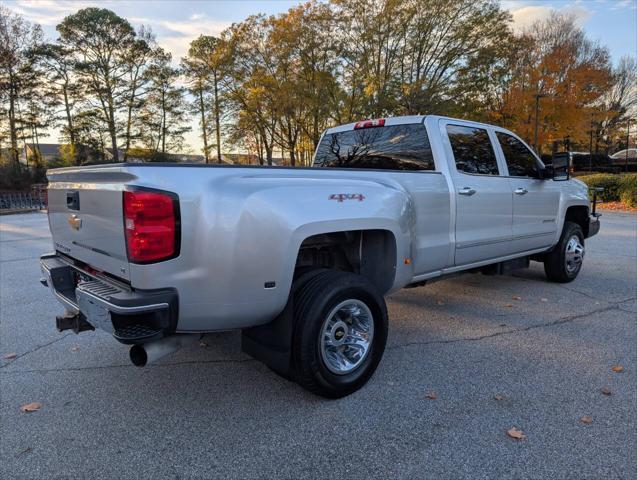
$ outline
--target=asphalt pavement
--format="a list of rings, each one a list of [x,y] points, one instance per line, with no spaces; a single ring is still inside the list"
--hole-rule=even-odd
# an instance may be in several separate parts
[[[387,349],[377,372],[367,386],[347,398],[331,401],[313,396],[241,352],[239,332],[213,334],[149,367],[137,368],[128,362],[128,349],[103,332],[57,333],[53,319],[63,309],[39,283],[38,257],[52,248],[45,214],[35,213],[0,217],[0,479],[101,478],[250,478],[449,479],[472,478],[628,479],[637,477],[637,214],[604,213],[600,235],[588,240],[585,264],[577,280],[565,286],[546,282],[540,263],[510,276],[489,277],[474,273],[396,293],[389,298],[390,330]],[[24,413],[20,407],[33,401],[42,404],[36,412]],[[511,439],[506,432],[514,426],[525,438]]]

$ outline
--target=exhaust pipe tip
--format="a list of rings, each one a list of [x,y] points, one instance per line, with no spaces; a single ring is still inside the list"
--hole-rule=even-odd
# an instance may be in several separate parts
[[[131,347],[129,353],[130,359],[134,366],[142,367],[168,355],[189,343],[194,341],[200,337],[200,334],[177,334],[171,336],[165,337],[161,339],[142,344],[136,344]]]
[[[144,367],[148,362],[148,355],[143,345],[136,344],[132,346],[129,353],[131,362],[138,367]]]

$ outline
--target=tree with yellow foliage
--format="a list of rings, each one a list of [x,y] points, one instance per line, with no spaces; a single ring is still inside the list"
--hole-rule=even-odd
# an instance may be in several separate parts
[[[515,131],[529,143],[535,144],[536,110],[537,114],[537,148],[539,152],[550,151],[560,143],[587,143],[591,129],[600,114],[600,101],[611,85],[611,67],[607,49],[595,44],[586,38],[583,30],[576,25],[573,17],[554,12],[548,19],[537,22],[526,32],[518,38],[518,44],[511,52],[508,62],[509,75],[503,85],[500,100],[489,113],[492,121]]]

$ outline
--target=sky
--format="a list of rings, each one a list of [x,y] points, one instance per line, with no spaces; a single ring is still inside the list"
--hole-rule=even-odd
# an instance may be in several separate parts
[[[84,7],[95,6],[111,9],[137,27],[142,24],[151,26],[159,45],[171,52],[176,62],[187,52],[190,41],[202,34],[217,35],[232,23],[241,21],[251,14],[278,14],[301,2],[284,0],[255,1],[249,0],[221,1],[131,0],[103,0],[99,1],[69,0],[0,0],[14,12],[22,15],[29,21],[41,24],[46,36],[51,39],[57,38],[55,27],[64,17]],[[509,10],[513,17],[515,29],[522,30],[536,20],[547,17],[552,11],[568,12],[573,15],[592,40],[598,41],[608,48],[615,65],[623,55],[637,56],[637,0],[501,0],[502,7]],[[198,150],[202,146],[196,127],[193,123],[193,131],[186,136],[186,142]],[[48,141],[54,142],[57,134],[53,133]]]

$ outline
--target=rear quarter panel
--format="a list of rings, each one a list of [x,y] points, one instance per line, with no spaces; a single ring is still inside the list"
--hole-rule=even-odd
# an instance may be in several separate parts
[[[397,258],[410,257],[415,217],[411,198],[400,183],[388,177],[387,172],[345,172],[336,170],[224,168],[192,168],[130,167],[139,180],[138,185],[174,191],[180,198],[182,238],[180,255],[175,259],[155,264],[130,266],[131,283],[135,287],[144,289],[174,287],[178,289],[180,302],[179,331],[218,330],[251,326],[268,322],[282,310],[288,298],[297,254],[302,241],[311,235],[344,230],[379,229],[391,231],[396,240]],[[412,265],[405,265],[397,260],[394,286],[403,286],[413,278]],[[359,194],[363,200],[354,199],[338,201],[332,194]],[[265,288],[265,282],[275,282],[275,288]]]

